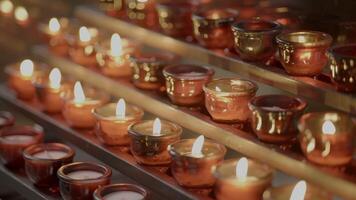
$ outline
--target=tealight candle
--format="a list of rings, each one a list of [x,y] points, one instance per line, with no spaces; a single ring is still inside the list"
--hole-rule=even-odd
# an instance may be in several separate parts
[[[29,178],[36,186],[43,187],[50,187],[58,185],[57,170],[62,166],[71,163],[73,159],[75,153],[73,149],[66,145],[58,143],[47,143],[45,144],[41,144],[33,145],[29,147],[24,150],[23,155],[25,162],[25,167],[26,173]]]
[[[7,17],[11,17],[13,13],[14,7],[14,3],[13,5],[12,1],[8,0],[2,0],[0,3],[0,12],[2,16]]]
[[[131,144],[130,149],[136,161],[141,164],[152,165],[166,165],[171,162],[171,158],[167,150],[167,146],[179,140],[182,132],[182,128],[176,124],[166,121],[161,121],[158,117],[154,120],[148,120],[140,122],[135,123],[130,126],[128,132],[131,139]]]
[[[100,67],[101,72],[105,75],[112,77],[120,77],[131,76],[132,72],[132,69],[130,65],[129,58],[130,55],[126,52],[124,51],[121,37],[116,33],[114,33],[111,38],[110,45],[110,49],[108,50],[105,46],[101,46],[95,49],[97,49],[97,53],[96,58],[98,63]]]
[[[271,184],[273,176],[273,170],[268,166],[246,158],[242,156],[238,161],[234,160],[228,160],[221,163],[214,167],[214,175],[217,179],[215,187],[215,195],[218,200],[226,200],[233,199],[236,197],[243,199],[254,200],[258,200],[262,199],[263,193]]]
[[[21,25],[19,26],[27,27],[30,23],[30,19],[29,14],[26,8],[22,6],[19,6],[15,8],[14,12],[14,16],[17,24]]]
[[[10,112],[4,111],[0,111],[0,131],[3,128],[13,126],[13,125],[15,122],[15,118]]]
[[[67,93],[71,92],[71,90],[70,85],[66,83],[64,84],[61,83],[62,76],[60,70],[57,68],[53,68],[50,73],[49,76],[48,81],[44,82],[45,83],[34,84],[36,89],[37,96],[42,105],[45,112],[52,113],[57,113],[61,112],[64,106],[64,101],[63,96]]]
[[[236,78],[225,78],[221,79],[214,80],[204,86],[205,96],[205,106],[209,113],[212,117],[214,121],[225,122],[245,122],[250,116],[250,112],[248,108],[248,103],[251,98],[255,96],[258,86],[254,83],[250,81]]]
[[[32,100],[35,98],[36,94],[35,90],[34,83],[41,82],[44,74],[45,74],[44,70],[42,69],[43,67],[41,63],[35,63],[31,60],[30,59],[26,59],[21,62],[22,63],[17,63],[10,65],[5,68],[5,72],[8,76],[8,84],[10,88],[14,90],[18,98],[19,98],[23,100]]]
[[[129,145],[130,141],[128,134],[128,127],[132,124],[141,120],[145,112],[139,107],[128,104],[126,104],[124,100],[120,99],[117,104],[113,103],[107,104],[101,107],[96,108],[92,111],[97,120],[96,129],[96,134],[101,141],[105,144],[110,145]]]
[[[217,164],[221,162],[224,158],[226,152],[226,148],[222,145],[214,142],[210,140],[205,140],[203,136],[199,136],[196,140],[192,139],[184,139],[170,145],[169,144],[168,150],[172,158],[171,171],[174,177],[177,181],[179,185],[186,187],[195,188],[199,188],[210,187],[214,185],[216,180],[212,173],[212,167]]]
[[[335,112],[321,112],[319,113],[309,113],[302,116],[299,122],[298,128],[300,132],[300,145],[303,152],[307,159],[316,164],[333,166],[344,165],[348,163],[352,160],[353,152],[353,142],[355,129],[355,125],[351,118],[347,115]]]
[[[83,26],[79,28],[78,35],[76,36],[72,36],[68,35],[67,39],[67,43],[68,41],[70,47],[68,51],[69,55],[74,62],[84,66],[87,67],[95,67],[97,63],[96,58],[96,52],[94,46],[96,42],[98,35],[98,30],[94,28],[88,28],[84,26]]]
[[[22,155],[23,150],[28,147],[34,144],[42,143],[44,135],[42,131],[38,130],[35,128],[28,126],[15,126],[13,127],[4,128],[0,130],[0,155],[2,160],[6,166],[13,168],[22,168],[24,161]]]
[[[97,107],[101,106],[103,104],[108,101],[109,97],[108,95],[95,89],[86,87],[84,91],[81,84],[78,80],[74,85],[73,94],[74,98],[66,97],[63,111],[63,115],[67,123],[71,126],[75,128],[93,128],[96,123],[96,119],[92,114],[92,110]]]
[[[148,198],[148,192],[143,188],[139,186],[131,184],[123,183],[121,184],[115,184],[109,185],[99,188],[94,192],[93,197],[94,195],[94,200],[144,200]]]
[[[67,200],[76,199],[93,199],[93,192],[98,188],[110,184],[110,179],[112,174],[112,170],[105,166],[93,163],[77,162],[62,166],[57,172],[58,177],[59,181],[60,192],[63,199]]]
[[[172,65],[164,68],[163,73],[165,77],[166,81],[166,90],[169,97],[171,101],[175,104],[183,106],[194,106],[198,105],[202,103],[204,99],[204,95],[203,86],[210,81],[214,74],[214,70],[210,68],[196,65],[182,64],[178,64],[176,65]]]

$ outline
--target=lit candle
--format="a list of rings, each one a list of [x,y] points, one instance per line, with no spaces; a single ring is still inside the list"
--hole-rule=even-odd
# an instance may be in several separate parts
[[[73,94],[73,98],[67,98],[64,104],[63,115],[68,124],[73,127],[78,128],[93,128],[96,123],[96,119],[92,114],[92,110],[98,107],[109,100],[109,96],[106,94],[98,91],[92,88],[86,88],[89,96],[87,97],[80,82],[78,81],[74,84]]]
[[[318,164],[335,166],[340,165],[344,165],[348,163],[352,160],[353,150],[353,142],[355,126],[350,117],[341,113],[333,112],[321,112],[319,113],[309,113],[302,116],[299,123],[298,128],[301,134],[300,141],[301,148],[307,159]]]
[[[144,112],[141,108],[125,103],[124,99],[120,99],[117,104],[113,103],[107,104],[103,106],[97,108],[93,110],[93,114],[97,120],[96,125],[96,134],[101,141],[105,144],[110,145],[127,145],[130,143],[130,139],[128,135],[128,127],[132,124],[141,120],[144,114]]]
[[[14,15],[17,23],[22,26],[27,26],[30,22],[29,18],[29,14],[26,8],[21,6],[19,6],[15,8]]]
[[[108,50],[104,43],[100,45],[97,49],[97,53],[98,52],[96,57],[102,73],[105,75],[113,77],[119,77],[130,76],[132,73],[132,68],[128,59],[129,55],[123,50],[123,43],[121,38],[118,33],[114,33],[111,37],[110,44],[110,49]]]
[[[224,158],[226,152],[226,148],[222,145],[214,142],[210,140],[206,140],[203,136],[200,136],[196,139],[184,139],[172,144],[167,148],[172,158],[171,170],[174,177],[177,181],[179,185],[186,187],[209,187],[213,186],[216,180],[212,173],[212,167],[217,164],[221,162]]]
[[[290,199],[291,200],[305,200],[306,188],[307,190],[306,182],[304,181],[299,181],[295,186],[291,194]]]
[[[273,176],[273,170],[268,166],[246,158],[242,156],[238,161],[234,160],[230,160],[224,161],[216,166],[213,170],[214,175],[217,179],[215,187],[215,195],[218,200],[227,200],[235,198],[237,196],[242,199],[257,200],[261,199],[264,192],[271,184]]]
[[[114,184],[105,186],[96,190],[93,195],[94,196],[94,200],[143,200],[147,199],[148,194],[146,190],[143,188],[139,186],[131,184],[123,183],[121,184]]]
[[[50,33],[54,35],[58,34],[60,32],[61,26],[57,18],[51,18],[49,21],[48,28]]]
[[[7,0],[2,0],[0,3],[0,11],[2,15],[6,17],[10,17],[11,16],[13,12],[14,6],[12,2],[13,1]]]
[[[131,137],[131,152],[138,163],[149,165],[167,165],[171,162],[171,158],[167,150],[167,146],[179,140],[182,132],[182,128],[176,124],[156,118],[155,120],[148,120],[140,122],[135,123],[129,127],[129,134]]]

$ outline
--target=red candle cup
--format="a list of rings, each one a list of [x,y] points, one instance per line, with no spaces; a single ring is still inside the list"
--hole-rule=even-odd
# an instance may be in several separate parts
[[[41,63],[34,63],[30,60],[26,59],[20,63],[11,64],[5,68],[5,72],[8,76],[8,86],[15,91],[17,97],[20,99],[29,101],[34,99],[36,97],[36,93],[34,83],[38,83],[42,82],[44,78],[46,73],[45,71],[46,65]]]
[[[248,105],[249,100],[255,96],[258,86],[254,83],[250,81],[236,78],[224,78],[211,81],[211,82],[204,86],[205,96],[205,106],[209,113],[212,117],[214,121],[230,123],[239,122],[245,122],[249,118],[251,114],[249,110]]]
[[[17,169],[23,167],[24,162],[22,154],[23,150],[28,147],[32,145],[42,143],[44,135],[42,131],[36,130],[35,128],[28,126],[13,126],[15,127],[3,128],[0,132],[0,153],[1,159],[5,165],[11,168]]]
[[[332,42],[332,37],[325,33],[313,31],[306,31],[302,32],[283,33],[277,36],[276,40],[278,45],[280,61],[287,72],[292,75],[301,76],[313,76],[319,74],[321,72],[328,62],[326,52]]]
[[[131,152],[138,163],[148,165],[167,165],[171,162],[171,158],[167,150],[167,146],[179,140],[182,132],[182,128],[176,124],[166,121],[162,121],[157,122],[152,120],[145,120],[147,121],[138,122],[130,126],[128,132],[131,139]],[[159,130],[156,129],[160,126]],[[160,125],[154,125],[158,123]]]
[[[178,184],[184,187],[193,188],[206,188],[210,187],[214,185],[216,180],[212,173],[212,167],[222,161],[226,152],[226,148],[222,145],[214,142],[210,140],[206,140],[202,148],[200,155],[195,155],[192,153],[193,143],[196,141],[193,139],[184,139],[172,144],[168,148],[170,154],[172,158],[171,171]]]
[[[2,128],[9,127],[13,126],[15,122],[15,118],[10,112],[4,111],[0,111],[0,131]]]
[[[353,152],[353,142],[355,129],[355,125],[349,116],[335,112],[322,112],[318,113],[309,113],[302,116],[299,123],[298,127],[300,134],[300,145],[303,152],[309,161],[322,165],[333,166],[338,166],[348,164],[352,160]]]
[[[214,70],[210,68],[196,65],[180,64],[168,66],[163,71],[166,81],[166,87],[167,93],[170,99],[174,104],[184,106],[195,106],[201,104],[204,100],[204,95],[203,86],[210,81],[214,74]]]
[[[237,163],[241,163],[241,158],[240,161],[232,160],[228,160],[224,161],[213,168],[214,175],[217,179],[215,186],[215,195],[218,200],[229,200],[238,197],[242,199],[254,200],[258,200],[262,199],[263,194],[266,189],[270,186],[273,178],[273,170],[268,166],[260,163],[253,160],[246,160],[245,166],[242,166]],[[242,175],[239,174],[239,170],[246,170],[247,168],[247,173]],[[239,169],[239,167],[246,167],[246,169]],[[243,176],[245,177],[238,177]]]
[[[89,200],[93,199],[93,194],[96,189],[104,186],[110,184],[110,179],[112,174],[112,170],[105,166],[93,163],[77,162],[66,165],[62,166],[57,172],[58,177],[59,181],[60,192],[63,199],[68,200],[78,199],[85,200]]]
[[[133,74],[132,78],[133,84],[137,87],[141,89],[150,90],[158,90],[164,86],[164,78],[162,72],[163,68],[169,64],[176,61],[178,58],[173,54],[165,52],[166,53],[160,52],[161,53],[151,53],[150,54],[146,53],[141,55],[131,57],[132,64],[133,68]]]
[[[233,47],[233,42],[234,38],[230,25],[236,21],[239,14],[237,10],[229,9],[218,8],[209,9],[200,11],[194,13],[192,17],[194,29],[194,33],[195,37],[199,44],[205,47],[213,49],[223,49],[227,48],[229,49]]]
[[[338,90],[348,92],[356,92],[356,73],[354,73],[356,69],[355,62],[356,64],[356,43],[351,45],[345,45],[332,47],[329,52],[329,56],[331,63],[330,65],[332,81],[336,85]]]
[[[48,143],[42,144],[33,145],[29,147],[24,150],[23,155],[25,162],[25,167],[26,173],[29,178],[36,186],[41,187],[54,187],[58,185],[57,170],[63,165],[71,163],[75,154],[74,150],[68,146],[63,144],[57,143]]]
[[[125,200],[123,199],[132,200],[144,200],[148,199],[148,192],[143,188],[139,186],[131,184],[126,183],[123,183],[119,184],[114,184],[105,186],[97,189],[94,193],[94,200]]]
[[[120,107],[120,100],[118,104],[114,103],[107,104],[101,107],[96,108],[92,111],[97,120],[96,129],[96,134],[103,143],[107,145],[129,145],[130,141],[128,134],[128,127],[132,124],[141,120],[145,112],[139,107],[123,103],[125,107],[120,109],[123,109],[124,115],[118,114]]]
[[[301,99],[283,95],[264,95],[262,96],[254,97],[249,103],[249,107],[252,113],[251,121],[251,125],[252,129],[259,139],[266,142],[275,143],[284,143],[297,136],[297,121],[302,114],[308,104],[305,101]]]
[[[276,46],[274,40],[277,35],[281,32],[282,28],[280,24],[276,22],[270,21],[261,20],[253,19],[254,20],[242,21],[232,25],[232,29],[235,37],[235,50],[243,60],[252,61],[260,61],[267,60],[275,54],[276,50]]]
[[[127,15],[130,20],[131,21],[141,26],[143,26],[149,28],[155,27],[155,26],[157,22],[157,14],[155,8],[156,4],[156,0],[147,0],[143,1],[139,0],[126,0],[126,5]]]
[[[161,28],[164,33],[173,37],[184,38],[188,37],[193,35],[193,25],[191,17],[192,17],[192,13],[198,5],[198,1],[183,0],[185,1],[171,1],[158,3],[157,8],[158,15],[159,19],[159,23]]]

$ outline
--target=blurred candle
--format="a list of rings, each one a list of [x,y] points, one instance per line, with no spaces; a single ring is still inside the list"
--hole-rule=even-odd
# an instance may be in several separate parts
[[[13,3],[9,0],[4,0],[0,2],[0,11],[2,15],[6,17],[10,17],[12,15],[14,7]]]
[[[17,8],[16,6],[14,13],[16,21],[18,24],[25,27],[25,26],[29,25],[30,21],[29,18],[29,14],[25,7],[19,6]]]

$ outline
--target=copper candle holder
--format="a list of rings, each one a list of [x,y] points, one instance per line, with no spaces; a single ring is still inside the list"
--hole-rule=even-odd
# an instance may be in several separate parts
[[[212,8],[210,9],[202,10],[194,13],[192,17],[194,29],[194,33],[195,37],[199,44],[205,47],[213,49],[223,49],[227,48],[229,49],[233,47],[233,42],[234,38],[230,25],[236,21],[239,14],[237,10],[225,8]]]
[[[24,162],[22,154],[23,150],[31,145],[36,144],[42,143],[44,136],[43,132],[32,127],[28,126],[15,126],[13,127],[3,128],[0,132],[0,157],[4,164],[10,168],[14,168],[15,169],[23,167]]]
[[[119,184],[115,184],[109,185],[99,188],[94,192],[93,197],[94,195],[94,200],[116,200],[120,199],[135,200],[144,200],[148,199],[148,192],[143,188],[137,185],[125,183],[121,183]]]
[[[226,148],[222,145],[210,140],[206,140],[202,145],[199,156],[193,153],[193,145],[196,140],[194,139],[184,139],[172,144],[168,148],[170,154],[172,158],[171,171],[178,184],[185,187],[192,188],[206,188],[210,187],[214,185],[216,180],[212,173],[212,167],[222,161],[226,152]]]
[[[34,83],[41,83],[46,73],[44,69],[45,68],[45,64],[34,62],[28,59],[24,60],[24,61],[9,65],[5,67],[5,72],[8,76],[8,86],[15,91],[17,97],[20,99],[29,101],[34,99],[36,97],[36,93]]]
[[[282,31],[282,27],[279,23],[272,21],[261,20],[257,19],[242,21],[232,25],[232,29],[235,37],[235,49],[239,55],[243,60],[252,61],[257,61],[266,60],[274,55],[276,51],[276,46],[274,40],[277,35]]]
[[[167,150],[167,146],[179,140],[182,133],[182,128],[178,125],[171,122],[157,119],[155,120],[146,120],[141,122],[137,122],[131,125],[128,130],[129,135],[131,138],[131,145],[130,149],[136,161],[141,164],[150,165],[166,165],[171,162],[171,158]]]
[[[59,181],[60,192],[63,199],[67,200],[78,199],[89,200],[93,199],[93,192],[98,188],[110,184],[110,179],[112,174],[112,170],[106,166],[93,163],[79,162],[68,164],[61,167],[57,172],[58,177]]]
[[[215,195],[218,200],[229,200],[238,197],[241,199],[252,200],[258,200],[262,199],[263,194],[266,189],[271,185],[273,177],[273,170],[268,166],[260,163],[256,161],[244,158],[239,159],[241,160],[228,160],[224,161],[216,166],[213,170],[214,175],[217,179],[215,186]]]
[[[71,59],[76,63],[83,66],[91,68],[96,67],[97,64],[96,57],[95,45],[98,38],[99,33],[97,29],[95,28],[88,28],[83,26],[79,28],[79,32],[75,34],[73,33],[69,33],[66,35],[66,39],[69,46],[68,53]]]
[[[161,28],[164,33],[173,37],[186,38],[193,35],[192,13],[198,5],[197,1],[182,0],[184,1],[171,1],[158,3],[157,8],[158,15],[159,19],[159,23]]]
[[[96,118],[92,114],[92,110],[97,107],[98,107],[109,101],[109,95],[103,92],[90,87],[84,87],[83,89],[79,81],[74,86],[73,94],[64,96],[65,102],[63,110],[63,115],[67,123],[71,126],[75,128],[93,128],[96,123]]]
[[[338,90],[348,92],[356,92],[356,74],[355,72],[356,68],[355,64],[356,62],[356,44],[352,44],[350,45],[344,45],[332,47],[329,52],[329,57],[331,62],[330,66],[331,72],[331,76],[334,84],[336,85]]]
[[[96,129],[96,134],[103,143],[107,145],[129,145],[130,141],[128,134],[128,127],[132,124],[137,122],[141,120],[145,112],[140,108],[133,105],[127,104],[121,99],[117,104],[113,103],[107,104],[101,107],[96,108],[92,111],[97,120]]]
[[[252,112],[251,125],[252,129],[259,139],[266,142],[275,143],[284,143],[297,136],[297,121],[302,114],[308,104],[303,99],[282,95],[264,95],[262,96],[258,96],[252,99],[249,103],[249,107]]]
[[[2,128],[9,127],[13,126],[15,122],[15,118],[12,113],[5,111],[0,111],[0,131]]]
[[[126,4],[126,9],[128,18],[133,22],[141,26],[147,27],[148,28],[154,28],[157,22],[157,13],[155,9],[156,4],[156,0],[147,0],[143,1],[139,0],[125,0]]]
[[[309,113],[302,116],[299,123],[298,128],[300,132],[300,145],[303,152],[307,159],[313,162],[321,165],[336,166],[348,164],[352,160],[353,152],[353,143],[355,128],[355,124],[348,115],[335,112],[319,112],[314,113]]]
[[[332,42],[332,37],[328,34],[320,32],[312,31],[302,31],[304,32],[299,32],[283,33],[277,36],[276,40],[278,44],[280,61],[287,72],[292,75],[301,76],[313,76],[319,74],[321,72],[328,62],[328,59],[326,53]]]
[[[53,187],[58,185],[57,170],[63,165],[71,163],[75,154],[74,150],[68,146],[63,144],[57,143],[48,143],[44,144],[39,144],[33,145],[29,147],[24,150],[23,155],[25,162],[25,167],[26,173],[29,178],[36,186],[41,187]]]
[[[183,106],[194,106],[198,105],[202,103],[204,99],[204,95],[203,86],[210,81],[214,74],[214,70],[210,68],[202,66],[185,64],[177,64],[166,67],[163,71],[166,81],[166,87],[167,93],[171,101],[175,104]]]
[[[248,103],[251,98],[255,96],[258,86],[254,83],[250,81],[242,79],[234,78],[223,78],[214,80],[204,86],[205,96],[205,106],[209,113],[212,117],[214,121],[231,123],[236,122],[245,122],[250,116],[250,112],[248,107]]]
[[[176,61],[179,58],[173,54],[166,52],[158,52],[154,53],[147,53],[140,55],[131,57],[132,64],[133,68],[133,75],[132,79],[135,86],[141,89],[152,90],[156,90],[162,88],[164,85],[164,78],[162,72],[163,68],[169,64]]]

